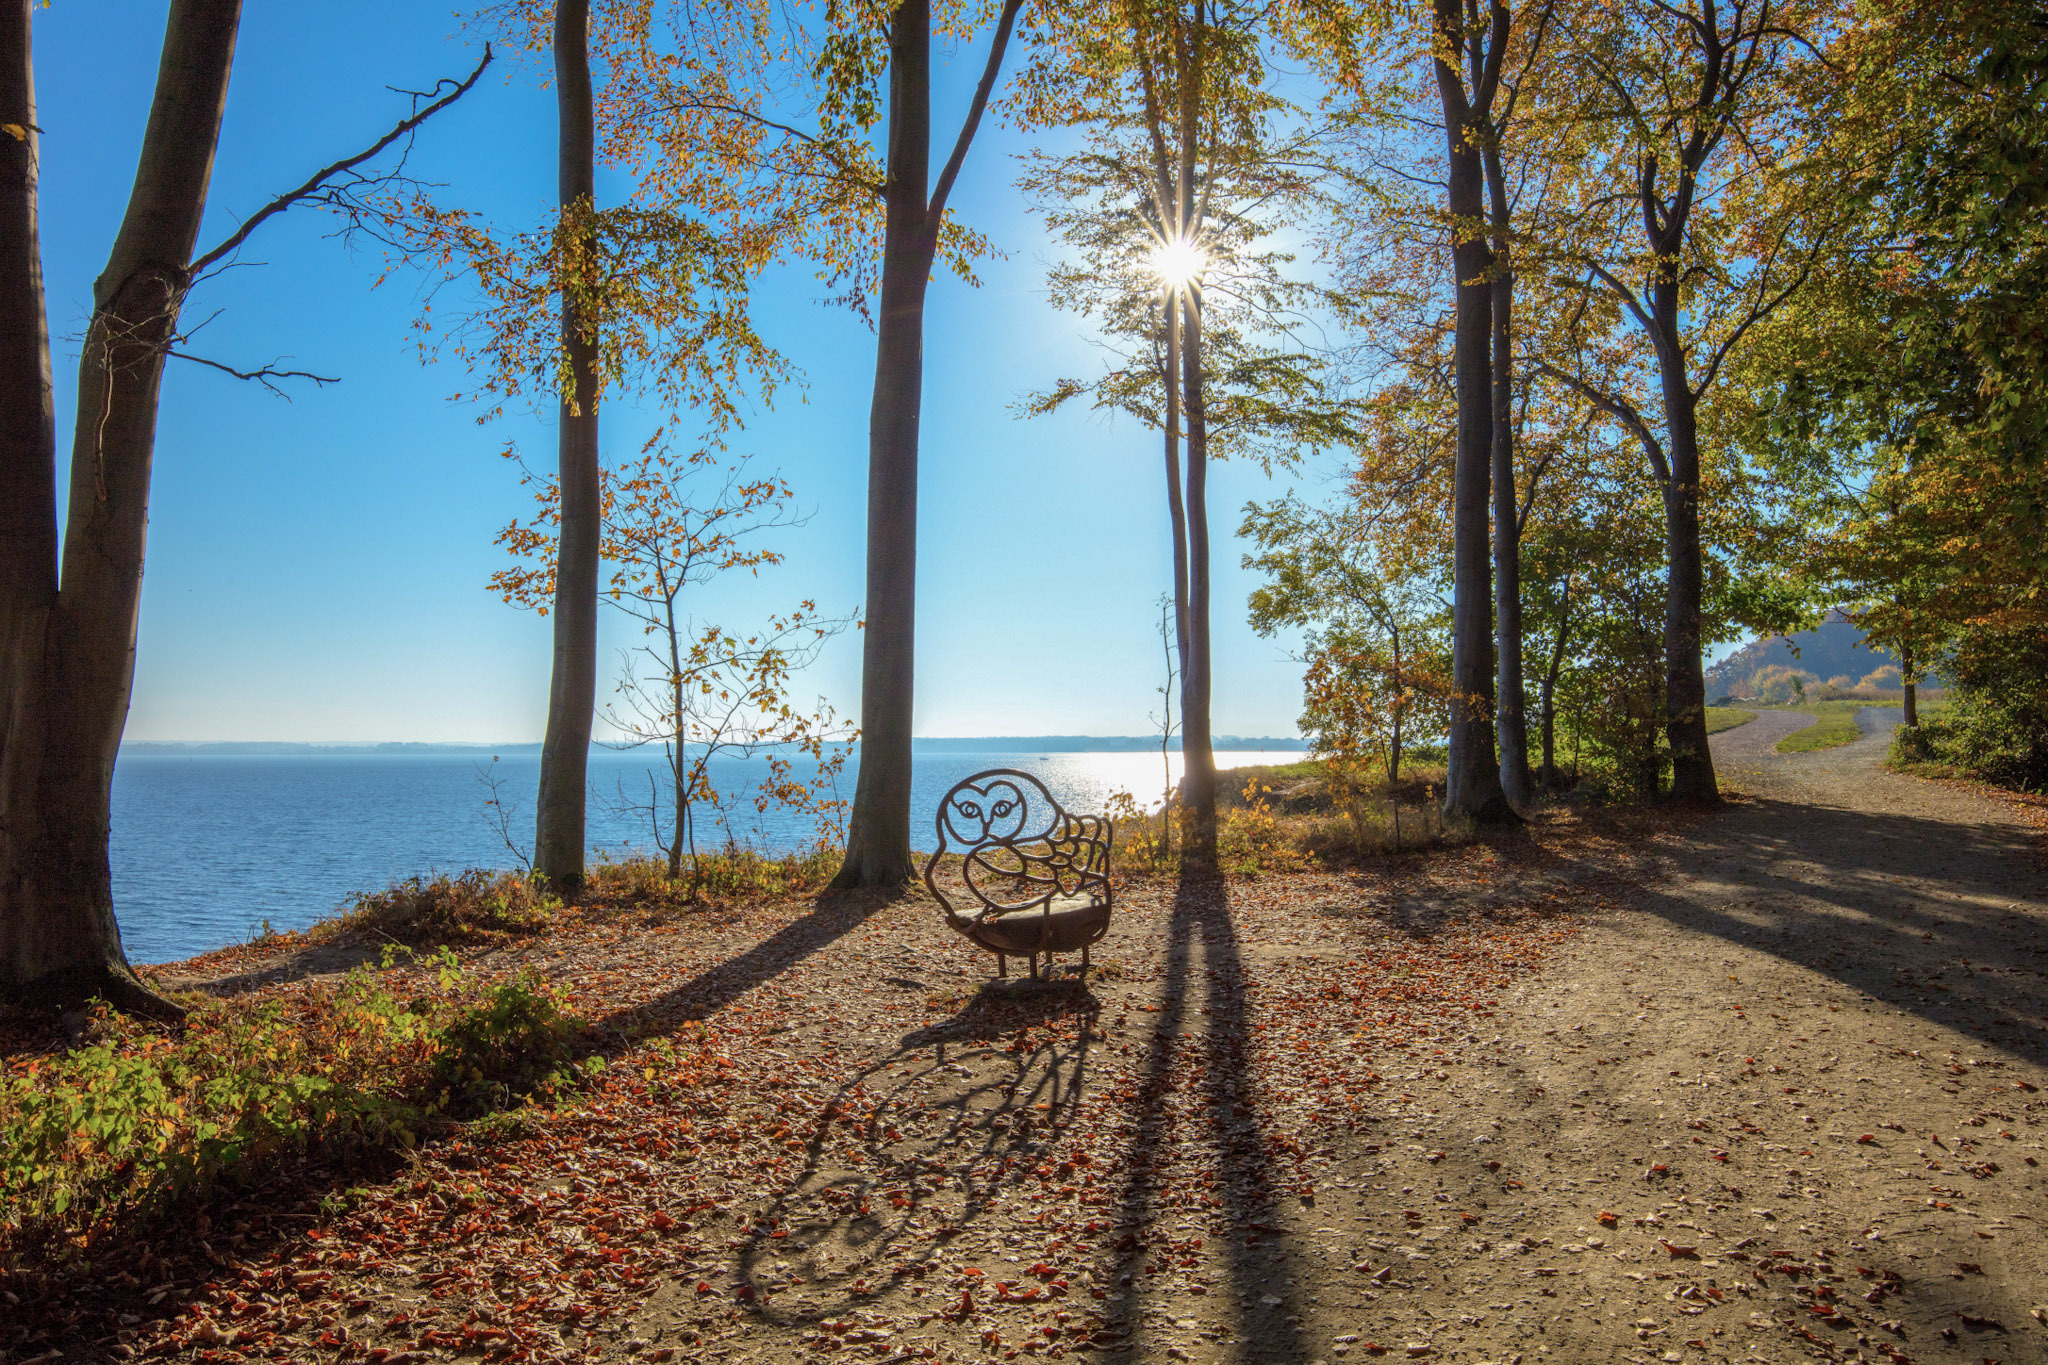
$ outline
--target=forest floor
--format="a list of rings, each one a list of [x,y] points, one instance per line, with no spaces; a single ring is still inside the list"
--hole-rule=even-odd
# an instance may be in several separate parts
[[[1341,873],[1132,885],[1087,983],[1000,983],[925,901],[836,898],[496,951],[482,966],[538,965],[621,1038],[604,1079],[575,1101],[429,1145],[376,1177],[305,1173],[79,1275],[13,1279],[1,1308],[74,1359],[824,1361],[908,1362],[1096,1354],[1117,1361],[1926,1361],[2048,1361],[2043,1119],[2048,1116],[2048,916],[2035,807],[1878,768],[1894,712],[1864,711],[1867,738],[1839,750],[1779,756],[1774,744],[1811,716],[1771,711],[1713,740],[1732,802],[1715,815],[1548,810],[1524,833]]]

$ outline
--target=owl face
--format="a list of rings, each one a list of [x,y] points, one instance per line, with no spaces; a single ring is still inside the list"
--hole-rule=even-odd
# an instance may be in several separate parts
[[[950,791],[938,811],[937,830],[945,846],[967,848],[992,842],[1003,843],[1040,836],[1049,829],[1053,805],[1043,787],[1027,775],[991,775],[978,782],[963,782]],[[1036,812],[1027,798],[1027,788],[1039,798]],[[1044,825],[1047,830],[1027,831],[1027,824]]]

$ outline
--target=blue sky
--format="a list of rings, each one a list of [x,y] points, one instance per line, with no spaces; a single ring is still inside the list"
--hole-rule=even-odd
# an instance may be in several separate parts
[[[158,441],[131,739],[512,741],[537,738],[545,716],[548,622],[504,605],[483,586],[502,558],[491,538],[527,505],[500,450],[515,441],[540,468],[552,462],[552,423],[527,412],[485,427],[447,396],[469,385],[453,363],[421,364],[411,337],[420,280],[402,275],[374,289],[383,258],[328,240],[329,221],[311,213],[267,224],[242,255],[248,264],[205,286],[186,310],[188,324],[219,310],[194,349],[243,368],[281,358],[344,381],[282,400],[226,376],[172,361]],[[946,277],[933,286],[928,316],[916,732],[924,735],[1147,732],[1159,677],[1154,601],[1168,580],[1161,455],[1152,432],[1082,412],[1024,422],[1008,410],[1022,392],[1102,363],[1084,330],[1044,298],[1045,236],[1012,184],[1022,137],[985,126],[955,202],[1008,252],[974,291]],[[422,87],[471,67],[476,53],[452,12],[398,0],[250,0],[201,247],[314,167],[368,143],[403,107],[385,86]],[[133,174],[162,34],[162,3],[63,0],[36,16],[44,249],[62,438],[67,450],[79,334]],[[844,609],[860,602],[871,334],[851,314],[820,305],[823,287],[796,270],[763,282],[763,329],[805,373],[807,393],[753,419],[738,444],[787,475],[814,519],[785,543],[789,562],[759,579],[707,590],[699,615],[736,625],[807,596]],[[536,221],[553,199],[554,107],[536,64],[515,54],[422,135],[413,167],[447,198],[516,225]],[[1211,477],[1216,556],[1216,731],[1292,735],[1300,701],[1299,666],[1243,624],[1249,577],[1232,536],[1244,500],[1281,491],[1254,469],[1219,466]],[[845,711],[858,709],[858,647],[850,636],[811,673],[808,685]],[[630,452],[653,415],[608,407],[607,449]],[[937,106],[945,137],[964,100],[965,65],[952,66]],[[604,668],[628,639],[608,621]],[[1021,621],[1043,623],[1036,644],[1015,644]]]

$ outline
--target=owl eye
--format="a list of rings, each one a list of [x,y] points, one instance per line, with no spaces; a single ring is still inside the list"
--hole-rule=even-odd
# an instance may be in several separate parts
[[[960,801],[957,806],[963,815],[970,819],[981,819],[982,812],[978,804],[971,801]]]
[[[992,818],[1002,818],[1011,812],[1014,803],[1008,799],[1002,799],[995,804],[992,810]]]

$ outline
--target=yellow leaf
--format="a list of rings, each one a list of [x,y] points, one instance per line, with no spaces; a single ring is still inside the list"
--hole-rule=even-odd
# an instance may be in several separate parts
[[[29,130],[22,125],[11,123],[0,123],[0,131],[5,133],[22,142],[27,142],[29,135]]]

